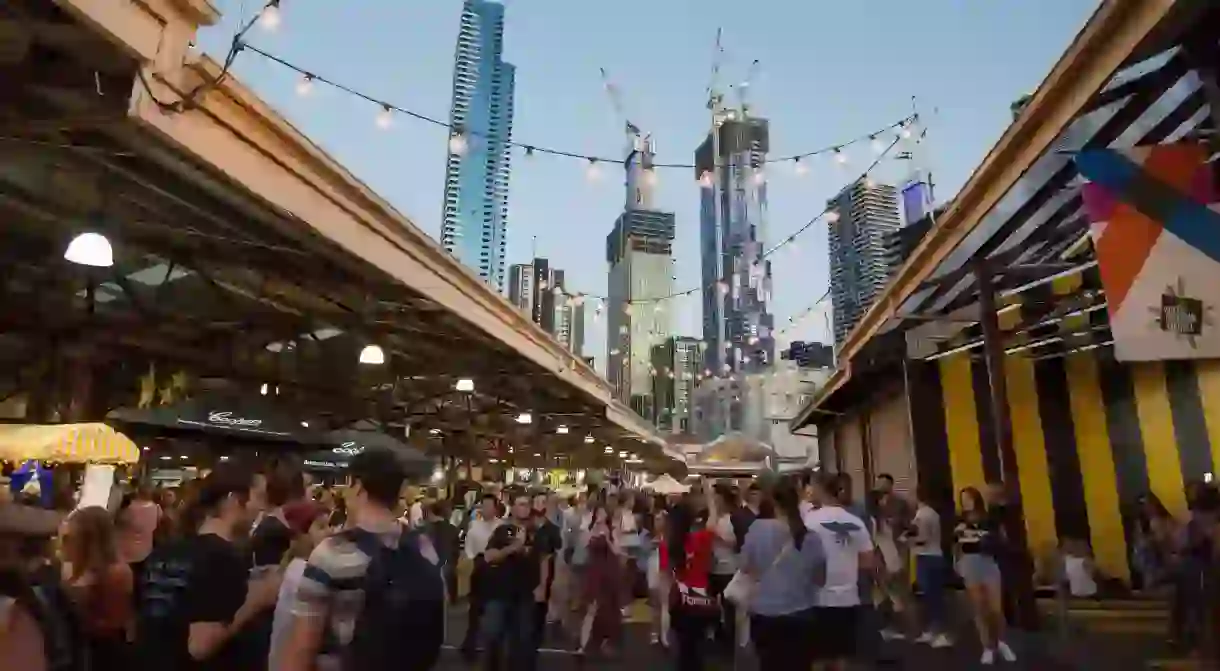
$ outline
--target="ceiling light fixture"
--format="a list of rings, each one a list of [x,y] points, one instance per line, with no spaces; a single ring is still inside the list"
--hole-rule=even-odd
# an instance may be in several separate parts
[[[385,362],[385,354],[382,348],[376,345],[371,344],[365,346],[361,351],[359,355],[359,363],[370,365],[383,365]]]
[[[75,264],[93,267],[108,268],[114,266],[113,251],[110,241],[103,235],[93,232],[86,232],[78,235],[70,242],[64,253],[64,259]]]

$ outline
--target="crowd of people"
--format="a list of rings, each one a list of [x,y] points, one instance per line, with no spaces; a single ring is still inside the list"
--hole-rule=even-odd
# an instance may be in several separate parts
[[[490,670],[532,671],[547,644],[574,649],[579,656],[617,656],[632,604],[645,599],[652,609],[653,644],[669,649],[678,671],[702,670],[710,658],[750,646],[765,669],[845,668],[860,659],[875,661],[883,640],[942,648],[954,646],[946,595],[950,585],[961,584],[986,665],[1017,660],[1006,636],[1020,560],[1006,530],[1023,521],[999,484],[961,490],[951,520],[921,488],[910,499],[894,491],[894,479],[881,474],[863,501],[856,500],[847,474],[809,474],[741,487],[702,480],[690,494],[659,496],[603,484],[571,497],[513,487],[466,495],[465,510],[446,501],[408,503],[401,499],[406,475],[393,453],[370,449],[352,459],[345,488],[309,487],[298,464],[281,460],[258,467],[229,461],[175,490],[134,487],[113,508],[81,507],[64,516],[29,505],[0,502],[0,660],[28,671],[193,669],[327,671],[434,668],[446,634],[446,604],[459,600],[459,565],[470,565],[467,633],[459,648],[468,663]],[[1174,640],[1189,649],[1203,644],[1216,601],[1217,531],[1220,495],[1209,483],[1188,488],[1189,518],[1176,520],[1154,496],[1144,496],[1132,526],[1137,589],[1172,591]],[[1062,584],[1075,596],[1096,597],[1107,581],[1096,574],[1086,542],[1064,539]]]
[[[349,482],[338,497],[330,487],[308,488],[298,461],[275,461],[262,465],[223,461],[201,479],[188,481],[180,488],[154,491],[140,486],[122,496],[115,508],[81,507],[65,515],[18,503],[0,504],[0,659],[22,671],[189,670],[195,669],[312,671],[399,669],[420,671],[434,667],[443,640],[445,620],[444,563],[430,534],[400,521],[400,497],[406,474],[397,456],[385,450],[368,450],[350,460]],[[401,631],[412,631],[410,643],[403,642]]]

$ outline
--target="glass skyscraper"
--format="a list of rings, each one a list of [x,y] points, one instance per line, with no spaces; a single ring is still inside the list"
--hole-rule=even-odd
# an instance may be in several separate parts
[[[502,292],[504,281],[510,168],[515,68],[502,60],[504,5],[490,0],[465,0],[456,44],[450,123],[462,133],[462,141],[450,142],[447,161],[441,241],[444,248],[473,270],[486,282]]]
[[[766,177],[763,170],[769,146],[769,126],[767,120],[749,117],[739,110],[727,110],[716,115],[712,131],[695,153],[696,172],[702,186],[700,219],[701,239],[703,338],[706,344],[705,365],[711,374],[759,371],[770,365],[774,358],[774,320],[769,308],[771,289],[771,263],[764,258],[766,239]]]

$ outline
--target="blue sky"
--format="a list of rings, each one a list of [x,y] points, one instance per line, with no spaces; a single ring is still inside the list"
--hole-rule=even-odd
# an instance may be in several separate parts
[[[634,122],[654,134],[660,162],[689,162],[709,123],[705,104],[716,28],[724,27],[726,81],[739,81],[753,58],[762,63],[750,95],[756,111],[771,120],[772,155],[791,155],[834,144],[886,125],[909,113],[914,95],[929,129],[925,157],[934,172],[939,201],[951,198],[1010,122],[1009,103],[1035,88],[1098,4],[1095,0],[701,0],[508,0],[504,58],[518,66],[514,140],[586,154],[616,156],[623,150],[622,126],[600,82],[600,66],[612,73]],[[282,24],[274,33],[256,29],[248,36],[254,44],[307,69],[390,103],[447,119],[460,0],[282,0]],[[237,76],[431,236],[439,233],[446,144],[444,130],[400,117],[389,131],[376,128],[374,105],[319,85],[305,98],[296,95],[297,75],[254,54],[243,54],[235,67]],[[537,252],[567,272],[568,291],[605,294],[604,239],[623,204],[621,173],[606,168],[595,183],[587,179],[583,162],[539,155],[527,160],[517,155],[510,187],[508,263],[528,261],[536,236]],[[779,164],[768,170],[770,244],[781,241],[822,210],[825,201],[872,159],[866,144],[849,151],[849,169],[826,159],[810,163],[806,175]],[[778,252],[774,257],[774,313],[781,326],[824,293],[829,278],[825,226],[816,225],[799,238],[796,250]],[[676,272],[680,288],[698,287],[698,186],[691,170],[674,169],[659,174],[658,204],[677,213]],[[218,0],[225,19],[199,36],[202,48],[222,56],[243,10],[248,16],[263,5],[261,0]],[[830,341],[822,311],[813,312],[789,332],[797,338]],[[678,331],[698,336],[699,306],[693,299],[676,306]],[[605,322],[594,322],[590,313],[585,354],[604,358]],[[882,167],[878,179],[899,179],[906,168],[893,162]]]

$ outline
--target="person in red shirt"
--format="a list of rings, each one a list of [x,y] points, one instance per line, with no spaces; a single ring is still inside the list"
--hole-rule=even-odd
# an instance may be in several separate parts
[[[666,542],[659,548],[660,571],[672,575],[670,598],[671,627],[677,643],[677,671],[702,671],[704,661],[704,650],[709,630],[716,620],[718,609],[717,601],[707,592],[712,563],[713,533],[711,529],[716,514],[714,506],[709,506],[708,513],[695,510],[694,501],[688,500],[674,505],[667,514]]]

